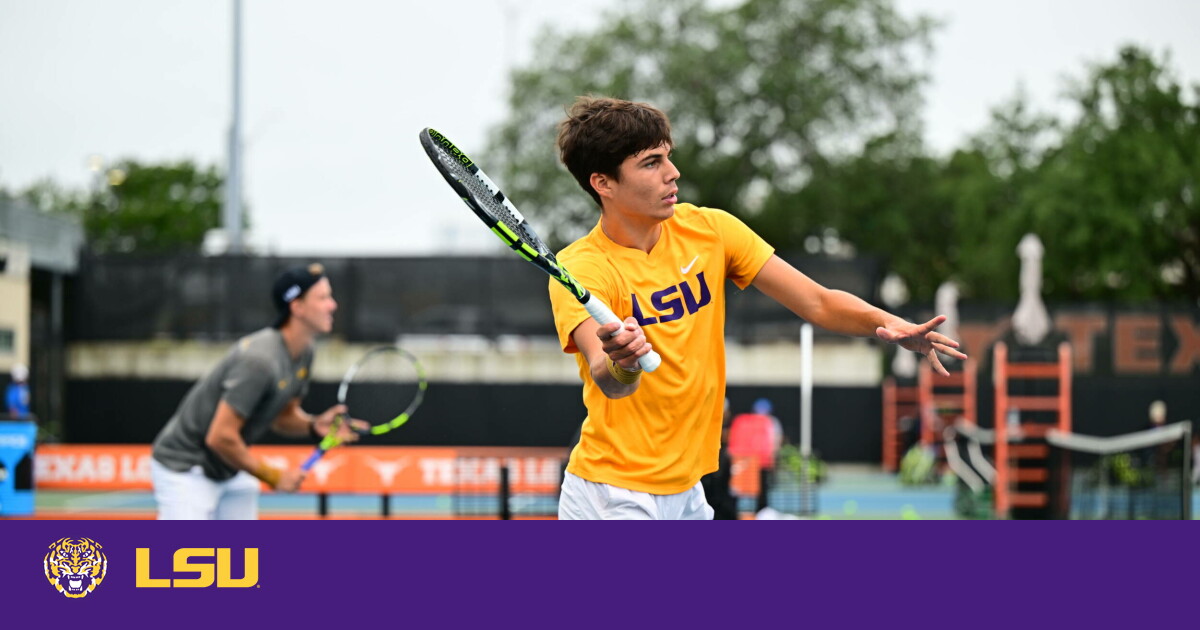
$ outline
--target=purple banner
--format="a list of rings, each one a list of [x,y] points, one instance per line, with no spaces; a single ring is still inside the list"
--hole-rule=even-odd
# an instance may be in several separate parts
[[[683,523],[562,523],[551,521],[266,521],[256,522],[0,521],[0,624],[7,628],[107,626],[124,627],[257,627],[265,624],[300,627],[367,619],[401,628],[417,623],[439,627],[679,627],[687,625],[738,627],[770,620],[802,627],[969,626],[1073,627],[1086,623],[1151,627],[1174,622],[1194,624],[1191,601],[1197,557],[1194,523],[806,521]]]

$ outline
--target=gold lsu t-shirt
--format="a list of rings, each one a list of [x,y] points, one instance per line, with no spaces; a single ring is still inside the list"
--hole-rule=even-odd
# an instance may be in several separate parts
[[[565,353],[575,353],[588,415],[582,426],[580,440],[571,455],[567,471],[587,480],[655,494],[675,494],[692,488],[702,476],[717,469],[726,376],[724,337],[726,278],[742,289],[749,285],[773,253],[773,248],[735,217],[721,210],[677,203],[673,216],[663,222],[660,239],[649,253],[615,244],[603,232],[599,223],[587,235],[558,253],[559,262],[620,318],[635,317],[663,362],[655,372],[643,375],[637,392],[619,400],[608,399],[592,379],[586,359],[574,343],[571,332],[589,316],[583,307],[553,279],[549,289],[558,335]]]

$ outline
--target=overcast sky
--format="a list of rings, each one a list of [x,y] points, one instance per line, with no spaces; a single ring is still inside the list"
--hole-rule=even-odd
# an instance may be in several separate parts
[[[505,67],[529,60],[533,38],[544,23],[575,30],[598,25],[602,12],[621,0],[469,0],[463,3],[371,0],[243,0],[243,106],[245,194],[259,251],[284,255],[398,255],[492,251],[494,238],[480,227],[430,167],[415,137],[422,127],[436,126],[469,152],[482,150],[487,130],[504,118]],[[224,165],[231,110],[231,0],[0,0],[0,185],[14,191],[47,177],[76,188],[89,182],[89,156],[157,161],[190,158],[205,164]],[[1086,62],[1112,61],[1121,43],[1136,43],[1172,55],[1172,65],[1186,84],[1200,82],[1200,2],[1189,0],[1012,0],[1006,1],[898,0],[902,12],[930,14],[946,22],[935,36],[924,114],[929,144],[940,152],[954,147],[986,123],[989,111],[1024,86],[1037,108],[1059,110],[1064,77],[1082,77]],[[455,89],[456,99],[432,98],[430,90]]]

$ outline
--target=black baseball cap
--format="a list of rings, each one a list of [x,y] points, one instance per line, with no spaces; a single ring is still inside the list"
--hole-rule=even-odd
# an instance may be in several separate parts
[[[273,285],[271,295],[273,303],[279,315],[273,324],[273,328],[281,328],[287,321],[290,316],[290,303],[303,295],[315,284],[325,276],[325,269],[321,263],[312,263],[305,266],[298,266],[287,269],[278,276]]]

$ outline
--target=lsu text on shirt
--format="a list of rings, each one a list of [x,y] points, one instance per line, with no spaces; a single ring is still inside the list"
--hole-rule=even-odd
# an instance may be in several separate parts
[[[655,494],[675,494],[692,488],[704,474],[717,470],[726,377],[724,337],[726,279],[743,289],[748,286],[773,253],[773,248],[735,217],[723,211],[677,203],[673,216],[661,223],[662,234],[650,253],[617,245],[604,234],[599,223],[585,236],[557,255],[561,264],[620,318],[635,317],[663,362],[655,372],[643,375],[637,392],[619,400],[608,399],[591,378],[588,364],[570,334],[589,316],[575,298],[551,280],[550,295],[559,339],[565,352],[576,354],[588,414],[566,470],[587,480]]]

